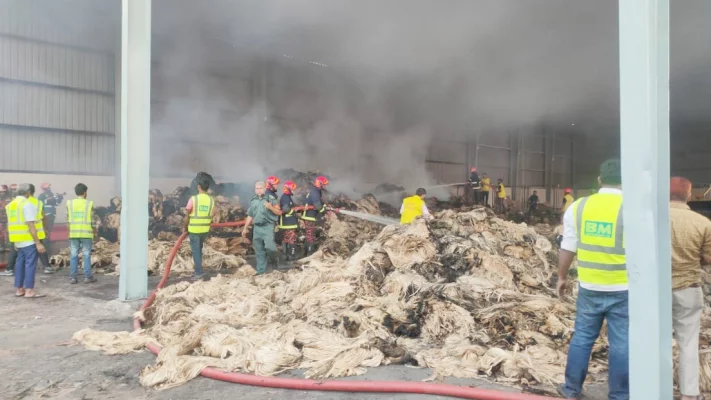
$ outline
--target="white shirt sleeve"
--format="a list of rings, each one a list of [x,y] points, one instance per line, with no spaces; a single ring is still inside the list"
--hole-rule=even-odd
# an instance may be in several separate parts
[[[27,201],[23,206],[23,215],[26,222],[35,222],[37,217],[38,209],[31,202]]]
[[[563,238],[561,244],[561,249],[566,250],[572,252],[577,252],[578,234],[577,235],[576,219],[573,211],[574,207],[570,206],[566,211],[564,215],[563,224]]]
[[[402,215],[404,211],[404,204],[402,204],[400,210],[400,214]]]
[[[430,215],[430,214],[426,205],[427,204],[423,204],[421,210],[423,215]]]

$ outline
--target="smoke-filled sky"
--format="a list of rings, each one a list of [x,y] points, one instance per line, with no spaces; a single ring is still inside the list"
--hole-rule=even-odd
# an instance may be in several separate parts
[[[281,167],[320,169],[346,178],[347,183],[392,181],[415,186],[428,179],[423,161],[431,142],[441,137],[472,140],[478,132],[545,125],[616,127],[618,118],[618,25],[616,0],[361,0],[355,1],[301,0],[230,1],[153,0],[154,96],[163,97],[154,108],[154,135],[231,145],[204,146],[154,142],[153,157],[160,170],[186,173],[204,169],[230,179],[249,180]],[[711,29],[706,27],[711,8],[708,0],[672,1],[672,118],[682,124],[704,119],[711,96]],[[200,77],[200,71],[238,79],[229,80]]]

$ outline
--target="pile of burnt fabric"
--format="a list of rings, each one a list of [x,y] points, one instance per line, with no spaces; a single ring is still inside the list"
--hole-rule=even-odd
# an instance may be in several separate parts
[[[538,203],[536,210],[532,211],[528,208],[520,210],[516,207],[507,207],[505,215],[505,219],[518,223],[523,222],[527,223],[528,225],[545,224],[550,224],[558,222],[560,219],[560,214],[559,210],[549,207],[548,205]]]
[[[189,187],[178,187],[169,195],[164,195],[160,190],[154,189],[150,190],[148,195],[149,229],[152,238],[173,241],[179,236],[182,229],[185,216],[185,207],[191,197]],[[119,238],[121,205],[121,197],[113,197],[108,207],[95,207],[95,215],[100,222],[98,229],[99,236],[113,242],[117,242]],[[236,196],[228,197],[218,195],[214,197],[216,209],[214,222],[240,221],[246,217],[246,210],[240,205],[240,198]]]
[[[236,269],[246,264],[242,257],[246,252],[247,246],[242,238],[230,238],[208,237],[203,249],[203,266],[204,270],[222,271]],[[119,275],[120,267],[120,244],[101,239],[93,245],[91,256],[92,269],[96,272],[104,273],[108,275]],[[148,274],[153,275],[159,275],[163,273],[166,261],[171,250],[174,245],[174,241],[169,242],[152,239],[149,243],[148,250]],[[185,239],[172,265],[171,275],[178,276],[191,275],[195,269],[189,244]],[[66,248],[50,258],[50,263],[54,266],[60,268],[68,268],[70,264],[70,250]],[[83,264],[83,255],[80,251],[78,265],[81,270]]]
[[[146,328],[138,337],[83,330],[74,338],[92,348],[110,353],[135,351],[137,343],[155,341],[164,346],[155,365],[145,367],[140,376],[141,384],[161,389],[179,385],[196,376],[204,366],[265,376],[277,375],[290,370],[304,369],[306,378],[321,379],[364,374],[368,368],[391,364],[407,364],[431,369],[433,380],[445,377],[485,377],[508,384],[535,384],[552,385],[563,381],[567,347],[572,333],[575,308],[571,298],[560,300],[554,296],[553,277],[555,267],[549,262],[554,251],[549,241],[528,227],[497,219],[489,209],[479,208],[467,212],[441,211],[431,223],[417,218],[412,224],[374,227],[368,232],[354,232],[351,220],[329,218],[328,237],[322,248],[293,270],[254,276],[250,267],[242,267],[232,276],[219,276],[207,282],[182,282],[160,290],[153,305],[140,315]],[[607,342],[604,334],[594,348],[590,370],[591,379],[604,378]]]

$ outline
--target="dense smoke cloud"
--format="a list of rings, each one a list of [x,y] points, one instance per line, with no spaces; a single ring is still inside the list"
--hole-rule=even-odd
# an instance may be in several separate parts
[[[154,58],[157,62],[153,88],[159,103],[154,105],[154,174],[188,174],[203,169],[230,180],[249,181],[286,166],[302,170],[317,169],[343,178],[347,186],[390,181],[413,187],[429,180],[424,163],[430,143],[441,137],[472,141],[478,132],[533,126],[542,122],[551,125],[615,124],[618,117],[618,31],[617,1],[520,0],[474,1],[345,1],[310,0],[222,1],[154,0]],[[703,3],[689,1],[672,16],[688,25]],[[686,65],[708,65],[708,57],[691,56],[682,50],[673,54],[686,70],[699,71]],[[234,79],[228,81],[201,77],[203,72]],[[180,144],[166,138],[186,139],[190,144]]]

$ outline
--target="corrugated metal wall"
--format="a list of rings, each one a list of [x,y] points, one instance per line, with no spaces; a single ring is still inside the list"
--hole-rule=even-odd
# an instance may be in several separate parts
[[[72,0],[60,2],[45,0],[22,1],[18,0],[0,0],[0,172],[21,171],[109,175],[114,173],[115,158],[114,57],[115,25],[112,20],[111,8],[106,7],[107,2],[97,2],[89,0]]]

